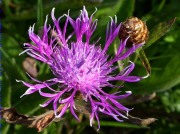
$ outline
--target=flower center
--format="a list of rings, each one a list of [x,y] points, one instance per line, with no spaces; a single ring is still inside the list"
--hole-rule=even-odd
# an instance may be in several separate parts
[[[54,56],[56,56],[56,60],[52,70],[56,70],[53,73],[57,75],[59,79],[63,80],[65,85],[69,86],[69,87],[82,89],[89,87],[99,87],[100,85],[100,79],[104,74],[101,69],[102,67],[105,68],[104,65],[105,60],[106,62],[106,58],[101,54],[101,50],[100,49],[96,50],[98,49],[93,45],[78,44],[72,43],[71,48],[67,47],[67,48],[62,47],[57,50],[59,51],[56,51]]]

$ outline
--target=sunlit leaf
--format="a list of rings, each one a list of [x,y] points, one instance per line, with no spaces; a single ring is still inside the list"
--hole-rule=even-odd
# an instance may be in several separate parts
[[[155,42],[167,33],[171,28],[174,23],[175,23],[176,19],[177,18],[174,18],[166,22],[162,22],[153,27],[152,30],[150,30],[149,38],[147,42],[144,46],[144,48],[146,48],[153,44]]]

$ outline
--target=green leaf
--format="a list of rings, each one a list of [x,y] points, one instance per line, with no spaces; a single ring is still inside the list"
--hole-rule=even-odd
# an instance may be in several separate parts
[[[147,58],[145,53],[143,49],[141,47],[137,52],[140,59],[142,63],[146,70],[148,76],[149,75],[151,74],[151,68],[148,58]]]
[[[6,0],[4,1],[3,1],[6,13],[6,14],[11,15],[12,15],[9,5],[11,1],[12,0]]]
[[[3,73],[2,85],[4,86],[0,87],[4,90],[1,91],[1,94],[3,97],[1,104],[2,107],[11,107],[11,103],[12,99],[11,100],[12,90],[12,86],[8,76],[6,73]],[[3,134],[8,134],[10,129],[10,124],[5,123],[5,121],[1,121],[0,123],[2,124],[2,130]]]
[[[38,28],[43,25],[43,5],[42,0],[38,0],[37,3],[37,26]]]
[[[174,18],[166,22],[162,22],[158,24],[151,29],[149,34],[149,38],[147,42],[144,46],[143,48],[146,48],[153,44],[155,42],[167,33],[171,28],[174,23],[175,23],[176,19],[177,18]]]
[[[133,14],[135,6],[135,0],[121,0],[122,2],[121,6],[119,8],[119,12],[118,10],[117,16],[119,21],[123,21],[129,17],[133,16]]]
[[[170,90],[161,94],[161,98],[160,98],[165,108],[168,113],[173,112],[180,112],[180,96],[179,98],[180,94],[180,89],[178,88],[174,90]]]
[[[3,96],[6,96],[3,100],[4,107],[8,107],[12,106],[12,107],[16,106],[22,113],[24,112],[28,112],[33,113],[40,109],[39,105],[37,108],[37,105],[41,103],[42,103],[42,99],[43,98],[39,99],[39,95],[36,95],[32,97],[24,97],[20,99],[20,96],[26,91],[25,88],[27,89],[27,87],[26,87],[21,83],[16,82],[16,79],[26,81],[28,82],[29,80],[25,72],[22,67],[22,62],[24,59],[24,57],[23,56],[19,56],[19,54],[22,50],[19,45],[18,43],[13,37],[6,35],[3,34],[3,39],[2,41],[3,45],[0,49],[3,58],[1,63],[3,68],[3,91],[2,89]],[[29,103],[30,101],[31,103],[31,107],[28,107]],[[31,108],[34,106],[34,109]],[[31,98],[33,98],[33,102],[32,100]]]
[[[100,124],[101,126],[114,127],[118,127],[131,128],[147,128],[149,127],[144,127],[132,124],[128,123],[116,122],[105,121],[101,121]]]
[[[25,80],[28,80],[26,74],[23,72],[21,71],[23,70],[22,67],[22,60],[21,58],[23,57],[19,57],[19,53],[20,53],[22,49],[20,47],[18,43],[13,37],[6,35],[3,34],[3,38],[2,41],[3,47],[0,48],[0,50],[3,56],[2,61],[2,65],[5,70],[8,74],[10,79],[12,79],[12,81],[15,81],[15,79],[22,78]]]
[[[1,123],[2,127],[2,133],[5,134],[9,134],[10,126],[11,125],[4,122],[2,123],[1,121],[2,125]]]
[[[2,82],[3,86],[3,90],[1,91],[2,95],[3,96],[7,96],[3,98],[2,102],[2,106],[5,107],[11,107],[11,100],[12,86],[10,81],[9,80],[9,76],[5,73],[3,73],[3,81]]]
[[[133,92],[136,93],[142,94],[145,93],[150,93],[156,91],[162,91],[167,90],[175,86],[180,83],[180,64],[179,59],[180,55],[179,54],[175,54],[177,55],[172,56],[169,58],[167,58],[168,63],[164,65],[162,63],[161,68],[161,70],[157,71],[152,71],[152,72],[151,76],[144,80],[138,83],[127,84],[127,87],[133,89]],[[157,60],[156,62],[158,62]]]
[[[114,15],[116,15],[118,19],[118,22],[122,21],[133,14],[135,1],[133,0],[117,0],[119,1],[112,3],[114,2],[110,3],[114,5],[110,6],[109,6],[102,8],[98,8],[98,10],[94,17],[97,18],[101,18],[98,23],[98,24],[102,26],[107,25],[107,24],[110,20],[108,16],[114,17]]]

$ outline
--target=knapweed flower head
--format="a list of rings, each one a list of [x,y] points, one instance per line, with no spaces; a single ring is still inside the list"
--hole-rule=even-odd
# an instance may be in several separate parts
[[[125,94],[121,94],[118,92],[111,94],[107,93],[102,89],[106,87],[111,88],[115,87],[112,83],[113,81],[132,82],[137,82],[141,80],[141,77],[135,76],[130,76],[131,73],[136,65],[130,61],[128,66],[126,67],[122,64],[123,69],[116,75],[114,71],[118,68],[115,63],[118,61],[122,61],[130,56],[139,47],[144,44],[137,44],[130,47],[126,48],[126,43],[129,37],[123,40],[121,40],[116,54],[112,57],[108,56],[107,51],[109,47],[118,35],[121,25],[122,24],[117,24],[116,19],[110,18],[110,22],[107,27],[105,44],[101,47],[98,43],[98,41],[91,41],[91,37],[96,30],[97,20],[93,21],[93,14],[89,17],[85,7],[84,7],[80,14],[75,20],[69,16],[69,13],[62,16],[57,19],[54,15],[55,9],[52,10],[51,15],[53,22],[53,27],[47,24],[48,16],[46,18],[43,28],[43,35],[39,36],[34,33],[34,26],[30,27],[28,32],[30,40],[34,43],[24,43],[26,50],[21,53],[25,52],[32,57],[49,65],[50,68],[54,76],[54,78],[44,81],[40,81],[30,77],[37,84],[32,84],[22,81],[24,85],[28,87],[27,91],[22,96],[38,92],[42,97],[49,98],[48,101],[40,105],[41,107],[45,107],[51,103],[53,104],[54,113],[57,118],[61,118],[68,109],[77,120],[78,118],[76,111],[75,98],[76,95],[81,94],[83,101],[87,102],[91,106],[90,123],[91,127],[94,119],[96,119],[98,123],[98,127],[100,128],[98,113],[102,113],[112,117],[118,121],[123,121],[123,118],[127,118],[126,114],[130,110],[118,102],[118,100],[125,98],[131,94],[129,90]],[[66,31],[69,26],[73,28],[73,32],[68,35]],[[64,27],[60,26],[60,22],[62,18],[65,18]],[[63,105],[62,111],[57,112],[58,105]],[[59,86],[59,90],[51,88],[54,84]],[[51,92],[44,92],[48,90]]]

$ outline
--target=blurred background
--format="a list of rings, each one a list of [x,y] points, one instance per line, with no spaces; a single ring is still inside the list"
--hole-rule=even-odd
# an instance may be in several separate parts
[[[109,16],[117,15],[118,23],[125,21],[128,17],[135,16],[146,22],[150,32],[149,39],[143,49],[151,65],[152,73],[150,77],[138,83],[124,83],[125,88],[119,90],[131,90],[134,94],[122,102],[125,106],[135,109],[130,112],[131,115],[141,118],[148,118],[153,117],[159,119],[148,126],[141,126],[136,124],[125,122],[123,123],[117,122],[110,118],[102,117],[101,121],[101,128],[98,132],[95,127],[89,127],[89,119],[81,113],[79,114],[82,120],[78,123],[69,112],[66,113],[62,121],[50,124],[45,130],[40,133],[45,134],[97,134],[137,134],[141,133],[148,134],[176,134],[180,133],[180,49],[179,40],[180,38],[180,8],[179,10],[180,0],[153,0],[149,1],[141,0],[27,0],[4,0],[1,4],[2,41],[1,54],[2,55],[1,64],[3,69],[1,78],[2,86],[1,94],[2,98],[1,103],[2,107],[14,107],[21,113],[31,116],[42,114],[50,108],[42,108],[38,106],[46,100],[37,94],[33,94],[20,99],[20,96],[27,90],[21,83],[17,83],[15,79],[32,82],[26,74],[27,71],[34,77],[42,81],[53,77],[47,65],[29,58],[26,54],[19,56],[19,53],[23,51],[23,43],[30,42],[28,35],[28,28],[36,22],[35,29],[36,33],[40,32],[47,14],[49,14],[49,24],[52,24],[50,13],[54,6],[56,9],[55,14],[57,18],[70,10],[70,16],[74,18],[78,16],[83,5],[86,5],[89,15],[95,11],[95,6],[98,10],[92,19],[98,19],[98,27],[92,39],[98,39],[101,35],[101,39],[99,43],[104,44],[106,26],[109,21]],[[2,134],[33,134],[38,132],[34,129],[19,125],[11,124],[1,121],[2,125]],[[133,74],[141,76],[146,75],[146,71],[138,57],[136,60],[136,68]],[[109,48],[109,55],[113,55],[116,47],[116,43]],[[174,17],[177,17],[175,22]]]

